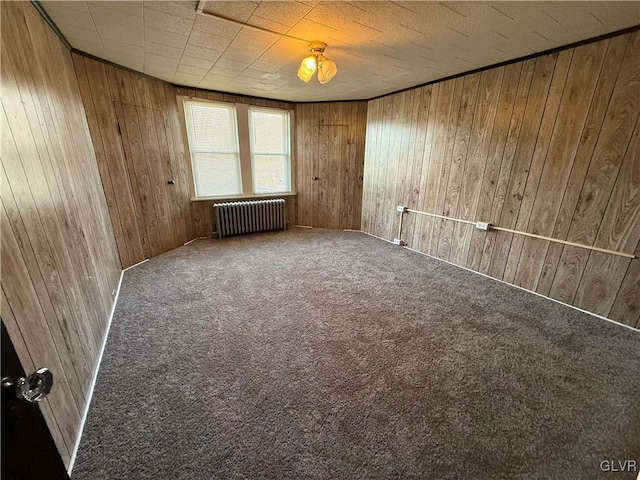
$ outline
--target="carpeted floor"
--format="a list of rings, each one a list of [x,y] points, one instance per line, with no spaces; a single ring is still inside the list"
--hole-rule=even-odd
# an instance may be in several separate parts
[[[201,240],[155,258],[125,274],[72,479],[361,479],[417,478],[434,479],[635,479],[637,473],[602,473],[602,460],[640,460],[640,333],[356,232],[293,229],[220,240]]]

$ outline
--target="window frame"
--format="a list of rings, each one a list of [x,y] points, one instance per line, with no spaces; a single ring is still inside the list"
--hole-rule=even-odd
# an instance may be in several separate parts
[[[212,198],[234,196],[242,196],[244,193],[242,174],[241,153],[238,129],[238,116],[235,104],[190,98],[185,98],[182,103],[185,123],[186,143],[189,157],[189,161],[191,172],[191,177],[192,193],[195,198]],[[191,111],[187,104],[199,104],[214,107],[223,108],[231,112],[232,135],[235,134],[235,151],[217,151],[197,149],[193,147],[189,139],[189,126],[193,123],[192,115],[188,115]],[[207,153],[223,155],[234,155],[236,159],[239,176],[238,177],[240,192],[239,194],[223,194],[210,196],[198,195],[196,172],[193,160],[194,153]]]
[[[295,189],[296,183],[294,153],[295,136],[294,123],[294,109],[271,107],[265,107],[251,103],[227,102],[183,95],[177,95],[178,110],[180,111],[185,160],[190,171],[188,177],[189,181],[190,201],[194,202],[212,200],[218,201],[225,200],[237,200],[257,198],[269,198],[291,196],[297,196]],[[239,148],[240,172],[242,189],[243,193],[236,195],[202,196],[197,196],[195,185],[195,179],[190,144],[187,131],[186,102],[188,102],[218,104],[235,107],[236,123],[237,121],[236,131]],[[256,107],[287,112],[289,117],[288,141],[289,153],[289,192],[277,192],[264,194],[254,193],[253,186],[253,157],[250,144],[249,121],[249,107]]]
[[[248,109],[248,117],[251,163],[252,191],[254,195],[279,195],[283,193],[290,193],[292,190],[292,160],[291,149],[292,145],[291,130],[291,111],[283,109],[250,105]],[[256,152],[254,146],[254,124],[252,116],[252,112],[260,112],[286,114],[285,127],[284,131],[286,136],[285,140],[286,152],[282,153],[267,152]],[[255,162],[256,155],[270,156],[286,156],[286,169],[285,174],[288,178],[287,185],[288,189],[281,192],[256,193]]]

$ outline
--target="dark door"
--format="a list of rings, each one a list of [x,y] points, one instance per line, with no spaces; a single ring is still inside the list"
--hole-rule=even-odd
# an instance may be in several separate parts
[[[1,480],[46,479],[69,479],[61,458],[37,403],[31,403],[16,397],[14,388],[6,388],[3,384],[2,395],[1,428],[2,432],[1,443]],[[1,368],[2,378],[10,377],[14,380],[24,377],[25,373],[21,365],[3,322],[2,321]]]

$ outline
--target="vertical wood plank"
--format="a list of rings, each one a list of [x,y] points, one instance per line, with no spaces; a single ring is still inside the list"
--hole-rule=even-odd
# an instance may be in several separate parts
[[[472,132],[469,154],[466,164],[461,191],[461,199],[458,211],[458,217],[473,220],[478,218],[477,213],[481,186],[484,184],[484,177],[487,170],[487,163],[489,151],[504,69],[493,69],[481,73],[478,91],[478,97]],[[463,227],[459,242],[459,253],[458,262],[463,265],[467,265],[472,236],[476,229],[469,227]]]
[[[515,63],[505,67],[505,75],[501,91],[502,103],[496,120],[490,153],[490,159],[491,171],[484,175],[489,183],[488,188],[483,189],[484,208],[478,212],[480,221],[486,221],[496,224],[501,217],[507,193],[510,175],[512,158],[505,154],[511,128],[513,115],[517,112],[516,108],[523,69],[523,63]],[[497,235],[490,234],[486,235],[477,230],[473,233],[485,238],[482,248],[482,255],[480,259],[479,272],[489,274],[494,248],[498,239]],[[474,265],[473,258],[470,265]]]
[[[445,212],[450,213],[446,207],[452,203],[448,200],[448,191],[450,171],[454,152],[456,132],[459,121],[459,114],[462,97],[464,82],[464,77],[459,77],[453,80],[453,96],[449,108],[447,120],[443,120],[447,126],[445,145],[443,151],[444,156],[440,165],[440,176],[436,198],[435,212],[445,216]],[[448,221],[437,219],[433,219],[432,235],[429,253],[436,255],[441,251],[448,256],[448,246],[446,241],[442,243],[443,231],[446,238],[449,226]]]
[[[534,73],[535,61],[534,59],[523,62],[516,98],[516,102],[513,111],[504,150],[503,164],[509,169],[509,179],[507,188],[504,193],[504,198],[495,205],[500,207],[500,220],[495,220],[499,226],[510,228],[515,226],[518,205],[522,197],[520,191],[524,182],[522,175],[528,173],[515,162],[516,157],[521,159],[525,157],[516,155],[520,133],[523,124],[526,105]],[[499,279],[503,278],[504,272],[513,235],[505,232],[496,232],[495,241],[489,268],[489,275]]]
[[[141,243],[142,247],[148,245],[148,258],[163,253],[162,242],[159,225],[162,220],[158,219],[157,210],[158,206],[154,202],[153,187],[145,157],[144,144],[137,109],[134,105],[122,104],[123,122],[120,123],[123,138],[127,147],[125,153],[129,167],[134,173],[138,188],[138,200],[140,204],[141,216],[144,221],[146,242]]]
[[[521,156],[523,160],[516,158],[516,162],[524,169],[520,172],[522,180],[521,190],[516,194],[521,202],[516,206],[517,212],[515,228],[521,231],[525,231],[528,225],[546,157],[557,116],[558,110],[564,89],[567,75],[573,52],[568,51],[555,55],[541,56],[536,63],[536,70],[533,78],[517,155]],[[517,235],[512,238],[503,279],[508,282],[513,282],[516,272],[522,248],[524,237]]]
[[[471,130],[478,98],[478,86],[480,74],[465,76],[455,135],[444,206],[444,216],[458,217],[458,208],[471,135]],[[461,260],[459,254],[461,249],[458,240],[462,234],[462,225],[456,222],[444,221],[441,229],[438,253],[441,257],[458,264]]]

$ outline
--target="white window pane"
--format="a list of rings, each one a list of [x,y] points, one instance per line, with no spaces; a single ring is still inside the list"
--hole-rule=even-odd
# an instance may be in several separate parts
[[[195,192],[197,197],[232,195],[238,195],[242,193],[241,171],[240,166],[235,107],[231,104],[226,104],[207,102],[185,101],[186,124],[194,178]]]
[[[190,110],[191,120],[190,145],[191,149],[197,151],[212,151],[226,153],[237,151],[236,121],[233,108],[222,106],[190,103]]]
[[[238,155],[234,154],[196,153],[192,153],[192,159],[194,174],[196,193],[198,197],[226,195],[236,195],[242,193],[240,171],[239,159]]]
[[[289,178],[289,161],[288,156],[282,155],[255,155],[253,167],[254,169],[254,192],[262,194],[267,193],[286,192],[290,191]]]
[[[254,154],[288,154],[288,114],[285,112],[281,113],[277,112],[270,112],[258,110],[251,110],[253,133],[253,143],[252,145]]]

